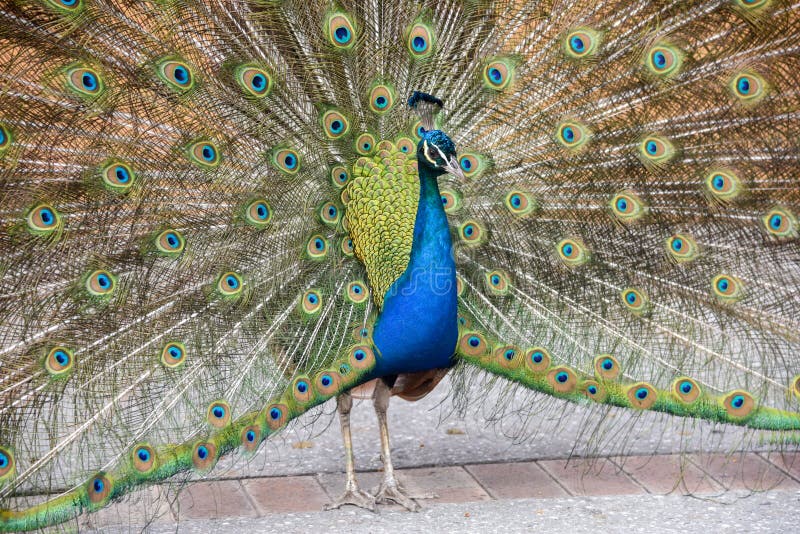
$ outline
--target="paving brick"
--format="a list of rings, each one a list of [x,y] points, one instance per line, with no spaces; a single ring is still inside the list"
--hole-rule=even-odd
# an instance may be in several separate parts
[[[411,494],[437,494],[435,498],[427,499],[421,503],[431,502],[454,503],[490,500],[491,498],[475,480],[472,476],[459,466],[405,469],[401,471],[407,482],[406,486]]]
[[[611,459],[652,494],[665,494],[674,493],[686,495],[704,493],[716,493],[722,490],[721,486],[713,481],[711,477],[681,455],[658,455],[652,456],[617,457]]]
[[[429,497],[435,493],[436,497],[419,499],[421,505],[432,503],[450,503],[471,502],[491,499],[471,475],[458,465],[447,467],[405,469],[397,471],[399,481],[406,489],[411,496]],[[344,474],[326,474],[319,477],[320,482],[332,498],[336,497],[342,492],[344,485]],[[367,491],[372,492],[377,488],[383,473],[373,472],[357,474],[360,486]]]
[[[631,478],[612,462],[605,458],[588,459],[554,460],[541,461],[537,463],[544,469],[572,494],[584,496],[640,494],[646,492],[644,488],[635,483]]]
[[[760,455],[769,462],[777,466],[784,471],[790,474],[795,480],[800,481],[800,453],[794,452],[771,452],[769,453],[761,453]]]
[[[487,464],[469,465],[465,467],[491,496],[497,499],[540,498],[555,498],[568,496],[567,492],[535,462],[520,462],[518,463]]]
[[[242,480],[243,488],[252,498],[260,514],[321,511],[324,505],[332,500],[313,476],[295,476],[293,477],[282,477],[258,478]]]
[[[691,460],[723,485],[724,489],[744,489],[762,491],[774,489],[789,490],[800,489],[800,485],[755,453],[737,454],[728,456],[723,454],[701,455],[689,455]]]
[[[199,482],[191,483],[181,491],[175,507],[179,520],[190,519],[202,519],[232,517],[257,517],[258,513],[250,501],[239,480],[221,480],[223,481]]]

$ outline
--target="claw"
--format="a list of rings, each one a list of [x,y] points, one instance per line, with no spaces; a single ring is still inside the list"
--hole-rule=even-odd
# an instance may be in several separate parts
[[[347,490],[337,499],[330,503],[324,505],[324,509],[328,511],[333,509],[337,509],[344,505],[352,505],[375,512],[376,506],[376,499],[368,493],[359,489]]]
[[[394,479],[384,480],[379,487],[375,497],[375,502],[380,503],[388,503],[393,502],[402,506],[408,510],[413,512],[417,512],[421,509],[420,505],[413,499],[417,498],[408,495],[406,490]],[[427,495],[421,498],[429,498]]]

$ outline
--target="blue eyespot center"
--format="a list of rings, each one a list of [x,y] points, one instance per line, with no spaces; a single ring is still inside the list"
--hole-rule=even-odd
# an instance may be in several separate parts
[[[49,208],[44,208],[40,210],[40,219],[46,226],[50,226],[54,223],[55,219],[53,212]]]
[[[183,353],[180,348],[176,347],[177,346],[173,346],[168,349],[168,352],[173,359],[181,359],[183,355]]]
[[[574,251],[573,245],[569,244],[565,244],[562,248],[562,250],[563,254],[567,257],[571,257]]]
[[[632,305],[636,304],[637,300],[637,296],[633,291],[629,291],[626,295],[626,301],[631,305]]]
[[[588,392],[592,395],[598,394],[597,393],[597,387],[593,385],[590,385],[587,389]]]
[[[89,91],[93,91],[97,89],[98,85],[96,77],[92,74],[87,72],[82,75],[81,81],[85,89]]]
[[[749,94],[751,87],[750,80],[746,77],[741,77],[737,82],[737,88],[738,92],[744,95]]]
[[[214,148],[209,145],[204,145],[202,148],[202,156],[205,161],[213,161],[215,157],[215,152]]]
[[[388,103],[388,100],[383,96],[378,96],[375,101],[375,103],[377,107],[382,109],[386,107]]]
[[[252,430],[248,430],[245,435],[246,438],[248,442],[254,442],[256,438],[256,433]]]
[[[570,37],[570,46],[575,53],[581,53],[585,51],[585,45],[583,39],[577,36]]]
[[[323,375],[322,379],[321,380],[321,384],[325,387],[329,387],[332,383],[332,379],[331,377],[327,375]]]
[[[370,150],[371,146],[372,145],[368,142],[364,142],[362,145],[362,147],[365,151]]]
[[[521,197],[516,194],[511,196],[511,204],[515,207],[519,207],[522,203]]]
[[[100,287],[104,289],[108,288],[109,287],[111,283],[110,279],[107,275],[103,274],[99,274],[97,277],[97,282]]]
[[[672,249],[677,252],[681,251],[683,247],[683,243],[682,239],[678,238],[674,238],[672,242]]]
[[[734,408],[741,408],[744,404],[745,400],[743,396],[741,395],[736,395],[733,399],[731,403]]]
[[[653,55],[653,62],[657,69],[662,69],[666,66],[667,62],[666,57],[664,53],[660,51],[656,51]]]
[[[775,214],[770,217],[769,222],[770,227],[774,230],[780,230],[783,221],[782,216],[778,214]]]
[[[355,294],[359,294],[363,291],[362,290],[361,286],[357,285],[354,285],[352,289]]]
[[[481,343],[481,339],[476,336],[471,336],[468,340],[469,345],[474,348],[477,348]]]
[[[573,142],[575,138],[575,134],[573,129],[570,127],[564,127],[562,130],[562,135],[565,141],[569,143]]]
[[[6,468],[9,464],[9,460],[5,453],[1,452],[0,453],[0,469],[2,469]]]
[[[290,154],[289,154],[285,156],[284,161],[285,164],[288,169],[293,169],[296,165],[297,161],[294,155]]]
[[[544,359],[544,357],[542,353],[538,351],[537,351],[532,354],[532,361],[536,363],[541,363]]]
[[[55,352],[54,357],[57,363],[62,366],[66,366],[69,362],[69,357],[68,355],[65,351],[59,350]]]
[[[649,394],[649,392],[647,388],[638,388],[635,394],[636,396],[639,400],[643,400],[646,399]]]
[[[188,80],[189,76],[186,68],[181,66],[177,66],[173,72],[174,79],[180,84],[185,84]]]
[[[148,450],[146,449],[142,448],[137,451],[137,456],[141,462],[148,462],[150,458],[150,454]]]
[[[357,350],[354,354],[354,356],[357,361],[361,361],[365,359],[366,357],[366,353],[362,350]]]
[[[296,386],[297,390],[301,393],[305,393],[308,389],[308,384],[303,381],[299,381]]]
[[[558,382],[563,384],[564,383],[568,381],[569,377],[568,373],[562,371],[562,372],[557,373],[555,378]]]
[[[502,83],[503,79],[503,74],[499,69],[492,67],[494,68],[490,68],[488,73],[490,78],[493,83],[498,84]]]
[[[648,141],[646,144],[646,151],[651,155],[656,155],[658,151],[658,146],[656,142],[654,141]]]
[[[212,414],[217,418],[223,418],[225,415],[225,409],[219,406],[215,406],[212,410]]]
[[[496,286],[500,284],[500,277],[497,275],[493,275],[491,278],[491,283]]]
[[[472,162],[469,158],[465,157],[463,157],[460,162],[461,166],[463,170],[469,172],[472,168]]]
[[[282,415],[281,411],[277,408],[272,408],[270,411],[270,415],[271,419],[275,420],[279,420],[282,416]]]
[[[119,183],[127,183],[130,177],[128,172],[125,168],[121,166],[117,166],[115,169],[115,175]]]
[[[681,383],[680,388],[681,392],[685,394],[689,394],[693,389],[693,385],[689,382],[685,381]]]
[[[103,480],[99,478],[95,478],[93,482],[93,488],[96,493],[100,493],[102,492],[104,488],[104,484]]]
[[[259,203],[256,208],[256,212],[259,219],[263,220],[267,218],[269,212],[266,205],[262,203]]]
[[[614,367],[613,360],[607,358],[603,360],[602,365],[603,369],[609,371],[607,370],[611,370]]]
[[[318,298],[314,293],[308,295],[307,300],[309,303],[313,305],[317,303],[319,299]]]
[[[237,289],[239,286],[239,281],[236,277],[232,275],[228,275],[225,279],[225,282],[229,289]]]
[[[412,46],[415,52],[424,52],[427,47],[427,43],[425,39],[421,36],[415,36],[412,41]]]
[[[627,200],[623,198],[619,198],[617,201],[616,206],[618,211],[623,212],[627,211],[628,205]]]
[[[511,361],[515,356],[515,351],[511,349],[507,350],[506,350],[504,354],[505,359]]]
[[[166,240],[168,244],[171,248],[176,248],[179,246],[180,242],[176,234],[172,233],[168,233],[166,237]]]
[[[266,77],[261,74],[257,74],[252,77],[251,84],[253,88],[257,91],[261,91],[266,85]]]
[[[336,41],[341,44],[345,44],[350,41],[351,37],[351,33],[349,29],[345,26],[341,26],[336,28],[334,32],[334,36]]]
[[[197,452],[197,456],[202,460],[203,460],[208,456],[209,452],[206,446],[202,445],[198,447]]]
[[[343,124],[342,122],[338,120],[333,120],[335,121],[332,121],[330,126],[331,130],[333,133],[337,133],[341,132],[343,128]]]
[[[62,4],[68,7],[71,7],[77,4],[78,0],[61,0]]]
[[[324,250],[325,246],[325,245],[324,241],[320,238],[316,238],[314,244],[315,248],[320,251]]]
[[[728,279],[724,278],[720,278],[717,283],[717,287],[719,291],[724,292],[725,292],[729,289],[730,285]]]
[[[472,225],[468,225],[464,228],[464,232],[465,236],[470,237],[474,234],[474,226]]]
[[[724,177],[720,175],[716,175],[713,179],[712,184],[715,190],[721,191],[725,185],[725,179]]]

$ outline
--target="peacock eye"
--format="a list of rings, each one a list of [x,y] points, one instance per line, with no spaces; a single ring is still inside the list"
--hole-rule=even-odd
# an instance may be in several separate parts
[[[427,155],[428,159],[432,161],[436,161],[438,157],[438,151],[434,148],[432,147],[428,149]]]

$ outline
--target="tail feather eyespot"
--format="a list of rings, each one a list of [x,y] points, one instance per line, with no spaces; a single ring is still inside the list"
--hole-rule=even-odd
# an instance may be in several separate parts
[[[575,391],[577,384],[577,376],[573,370],[567,367],[559,366],[550,370],[547,375],[547,381],[556,393],[566,394]]]
[[[535,373],[541,373],[545,371],[550,367],[552,359],[549,352],[545,348],[539,347],[534,347],[527,350],[525,354],[525,364],[529,370]]]
[[[204,472],[208,471],[216,464],[217,458],[217,447],[213,442],[207,441],[202,441],[195,444],[192,451],[192,464],[197,471]]]
[[[751,414],[755,407],[755,400],[748,392],[741,390],[734,390],[726,395],[722,400],[723,407],[727,413],[731,418],[738,419],[745,418]]]
[[[702,392],[696,381],[688,377],[679,377],[672,383],[672,394],[684,404],[692,404],[699,398]]]
[[[648,409],[652,407],[657,400],[657,391],[653,386],[645,382],[638,382],[627,387],[626,394],[627,398],[632,407],[639,409]]]
[[[107,473],[99,472],[87,482],[86,487],[89,500],[93,508],[105,505],[109,500],[113,490],[113,482]]]
[[[131,462],[135,470],[143,474],[147,474],[153,472],[157,466],[157,459],[155,451],[148,443],[140,443],[133,447],[131,451]]]
[[[254,452],[258,447],[262,440],[262,431],[260,426],[256,424],[244,427],[241,432],[240,438],[243,449],[247,452]]]
[[[598,379],[605,380],[615,380],[621,374],[621,368],[619,363],[613,355],[609,354],[601,354],[595,357],[593,366],[594,368],[595,375]]]
[[[218,400],[210,404],[207,411],[207,420],[214,428],[224,428],[231,422],[231,409],[228,403],[222,400]]]

